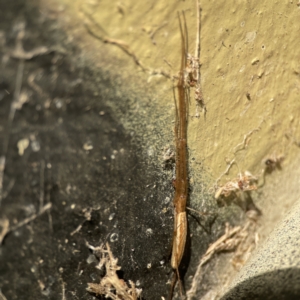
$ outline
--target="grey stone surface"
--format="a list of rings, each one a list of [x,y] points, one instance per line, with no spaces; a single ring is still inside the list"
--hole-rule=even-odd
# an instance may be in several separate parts
[[[299,229],[300,223],[300,202],[298,201],[293,207],[291,211],[282,222],[281,221],[264,243],[253,256],[250,260],[233,281],[226,294],[222,299],[224,300],[235,299],[300,299],[300,233]]]

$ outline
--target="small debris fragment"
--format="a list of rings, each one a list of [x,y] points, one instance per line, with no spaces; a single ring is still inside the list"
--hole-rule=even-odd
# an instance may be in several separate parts
[[[118,241],[118,239],[119,237],[117,233],[113,233],[112,235],[111,233],[110,240],[112,243],[113,243],[117,241]]]
[[[94,254],[90,254],[92,255],[89,255],[86,261],[88,264],[94,263],[98,261],[97,260]]]
[[[112,213],[110,214],[108,220],[109,218],[109,221],[113,220],[113,219],[115,215],[115,213]]]
[[[87,151],[94,149],[93,148],[93,146],[91,142],[90,141],[86,142],[83,146],[83,149]]]
[[[150,228],[149,227],[146,231],[146,235],[149,237],[153,235],[153,230]]]
[[[106,273],[105,277],[101,279],[100,283],[88,283],[87,291],[95,294],[101,296],[115,300],[119,299],[130,300],[136,300],[141,296],[142,289],[138,289],[132,281],[128,279],[128,283],[118,277],[117,272],[121,267],[117,265],[118,259],[114,257],[111,251],[108,242],[105,247],[103,244],[99,247],[88,246],[93,252],[100,260],[97,269],[102,269],[103,266],[105,266]],[[138,286],[139,281],[137,281]]]
[[[29,144],[29,140],[28,138],[24,138],[24,139],[19,140],[17,144],[18,150],[19,155],[22,156],[23,156],[24,153],[27,148],[28,148]]]
[[[27,92],[22,91],[19,96],[17,100],[17,101],[14,102],[13,105],[15,109],[20,110],[22,108],[23,104],[27,103],[28,101],[28,96]]]
[[[251,62],[252,65],[256,65],[259,61],[259,59],[258,58],[254,58]]]
[[[265,172],[271,173],[272,172],[276,169],[281,169],[281,164],[283,161],[285,156],[281,155],[272,154],[272,155],[264,159],[263,162],[265,166]]]
[[[231,181],[229,181],[224,185],[218,188],[215,194],[215,199],[217,199],[223,196],[226,198],[233,194],[235,194],[238,192],[250,191],[258,189],[255,183],[258,179],[252,175],[249,171],[245,171],[244,173],[240,173],[238,177],[235,179]]]

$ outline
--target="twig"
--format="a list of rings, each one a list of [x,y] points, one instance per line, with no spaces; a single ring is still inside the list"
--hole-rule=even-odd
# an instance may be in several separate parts
[[[199,285],[199,279],[201,275],[202,267],[205,264],[210,260],[215,253],[228,249],[227,241],[236,234],[241,231],[241,227],[239,226],[231,228],[229,224],[227,222],[226,224],[225,233],[207,249],[206,253],[203,255],[197,267],[197,271],[194,275],[191,287],[187,293],[187,299],[192,299],[196,292]]]
[[[248,218],[243,226],[230,227],[229,223],[226,223],[225,232],[221,237],[210,246],[200,260],[197,270],[193,278],[191,287],[187,293],[187,299],[194,299],[198,287],[202,272],[202,267],[216,254],[225,251],[235,251],[232,260],[231,258],[231,263],[235,268],[239,263],[243,265],[249,257],[249,253],[257,246],[257,242],[258,236],[256,230],[259,213],[255,210],[250,210],[246,213]]]
[[[4,295],[0,289],[0,300],[7,300],[7,299]]]
[[[24,50],[23,46],[22,41],[25,35],[25,26],[23,25],[18,33],[16,40],[16,45],[15,49],[10,52],[10,57],[22,60],[29,60],[37,56],[47,54],[51,51],[50,49],[44,46],[37,47],[30,51],[26,52]]]
[[[200,261],[200,266],[202,266],[209,261],[214,254],[221,251],[226,250],[232,249],[232,244],[228,243],[229,239],[235,235],[236,233],[240,232],[242,228],[240,226],[232,227],[227,223],[226,224],[225,233],[215,242],[208,248],[206,252],[203,256]]]
[[[41,208],[37,214],[33,214],[33,215],[25,219],[14,226],[11,227],[9,231],[13,231],[27,224],[41,215],[52,207],[52,203],[47,203],[46,205]]]
[[[0,245],[1,245],[3,240],[7,234],[29,223],[47,211],[52,207],[52,203],[48,203],[40,209],[38,213],[34,214],[15,225],[6,229],[5,232],[5,234],[1,233],[0,236]],[[4,222],[8,222],[7,218]]]
[[[51,52],[52,51],[48,48],[44,46],[39,46],[41,47],[37,47],[30,51],[26,52],[25,52],[23,48],[16,49],[11,52],[10,55],[12,58],[26,60],[30,60],[35,57],[38,56],[47,54]]]
[[[3,193],[2,196],[2,200],[4,200],[8,195],[12,189],[15,183],[15,179],[14,179],[10,180],[10,181],[7,188],[6,189]]]
[[[130,56],[139,67],[144,71],[148,70],[147,69],[141,62],[137,57],[133,51],[133,50],[130,49],[129,45],[124,42],[125,41],[110,38],[105,36],[100,36],[102,35],[96,34],[86,23],[85,25],[87,30],[89,34],[90,34],[94,37],[100,40],[104,43],[115,45],[125,52],[126,54]]]
[[[82,223],[78,225],[76,229],[71,232],[70,235],[72,236],[80,231],[83,225],[86,221],[90,221],[91,219],[91,215],[92,209],[90,208],[86,208],[84,209],[83,210],[84,215],[85,219],[81,222]]]
[[[62,300],[66,300],[65,291],[65,283],[61,278],[62,284]]]
[[[196,0],[197,19],[197,27],[196,40],[195,53],[195,57],[198,58],[200,65],[200,59],[201,47],[200,43],[201,27],[201,10],[199,0]],[[197,70],[197,80],[199,84],[200,82],[200,66]]]
[[[148,72],[151,75],[161,75],[165,77],[170,79],[171,75],[163,70],[153,69],[147,67],[140,61],[135,53],[130,47],[127,43],[122,40],[111,38],[105,35],[98,34],[93,31],[87,23],[85,23],[85,26],[89,34],[98,39],[104,43],[110,44],[114,45],[118,47],[128,55],[132,58],[136,65],[140,67],[144,72]],[[95,20],[89,16],[90,18],[97,27],[99,27],[99,26]],[[101,31],[104,32],[104,30],[100,27]]]
[[[250,138],[253,133],[259,131],[260,129],[260,127],[257,128],[251,131],[244,135],[244,137],[243,142],[240,143],[236,146],[235,146],[233,150],[234,154],[246,148],[246,145],[247,147],[250,140],[249,138]],[[241,146],[242,146],[240,149],[236,149]]]
[[[28,76],[27,81],[28,85],[36,92],[41,96],[46,97],[48,97],[41,88],[38,84],[36,84],[35,80],[36,76],[42,71],[39,69],[37,69]]]
[[[228,164],[226,169],[217,179],[215,185],[216,187],[218,184],[218,183],[223,176],[228,174],[229,171],[233,164],[236,163],[235,160],[236,159],[232,159]]]
[[[3,181],[5,166],[5,159],[6,161],[5,155],[1,155],[3,156],[0,156],[0,207],[1,205],[2,199],[4,198],[3,189]]]
[[[44,179],[45,165],[45,161],[43,160],[41,160],[40,165],[40,192],[39,199],[40,205],[39,209],[41,210],[44,205]]]
[[[155,44],[156,46],[156,41],[154,39],[155,34],[162,28],[166,26],[167,24],[166,20],[162,25],[159,26],[150,33],[149,36],[154,46]]]
[[[6,134],[5,135],[3,143],[3,150],[2,154],[0,158],[0,207],[2,202],[3,194],[3,184],[5,165],[6,159],[6,155],[8,148],[10,134],[13,121],[15,115],[16,107],[16,103],[18,103],[20,95],[23,77],[24,66],[24,62],[25,61],[21,60],[18,66],[15,89],[12,103],[11,104],[8,118]]]
[[[72,236],[80,231],[83,225],[86,221],[90,221],[92,217],[91,213],[94,211],[96,211],[100,209],[100,207],[93,208],[91,207],[89,208],[84,208],[82,211],[83,214],[85,219],[78,225],[76,229],[71,232],[70,235]]]
[[[1,232],[0,233],[0,246],[2,242],[5,237],[9,231],[9,220],[7,219],[0,219],[0,225],[2,228]]]

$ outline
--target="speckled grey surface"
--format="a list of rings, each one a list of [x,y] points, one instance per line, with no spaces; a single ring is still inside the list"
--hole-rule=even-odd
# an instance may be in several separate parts
[[[291,211],[282,222],[280,222],[261,247],[257,251],[233,281],[227,292],[221,300],[238,299],[300,299],[300,208],[300,200],[293,207]]]

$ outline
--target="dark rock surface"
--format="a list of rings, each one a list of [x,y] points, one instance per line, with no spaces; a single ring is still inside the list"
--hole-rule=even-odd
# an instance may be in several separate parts
[[[173,190],[170,177],[148,160],[137,138],[131,132],[127,132],[107,103],[118,102],[125,109],[130,96],[116,93],[116,86],[107,72],[99,70],[95,84],[95,75],[80,59],[76,46],[65,42],[68,38],[57,27],[54,20],[46,20],[42,15],[36,2],[19,0],[10,1],[0,0],[1,59],[0,90],[0,156],[6,159],[3,182],[3,192],[0,210],[0,219],[10,221],[10,228],[35,214],[45,205],[51,203],[52,207],[32,220],[6,234],[0,249],[0,289],[7,299],[92,299],[96,297],[85,290],[89,282],[99,283],[102,273],[95,268],[97,261],[86,244],[96,246],[109,241],[113,253],[122,269],[119,275],[126,280],[130,279],[142,288],[144,299],[159,299],[168,293],[170,287],[166,283],[170,277],[171,270],[168,263],[171,246],[172,220],[172,202],[165,199],[172,199]],[[23,26],[25,34],[21,41],[26,52],[43,46],[50,50],[25,60],[11,57]],[[27,100],[10,120],[11,106],[15,98]],[[22,146],[17,143],[22,140],[25,148],[22,156]],[[18,96],[18,75],[21,89]]]

